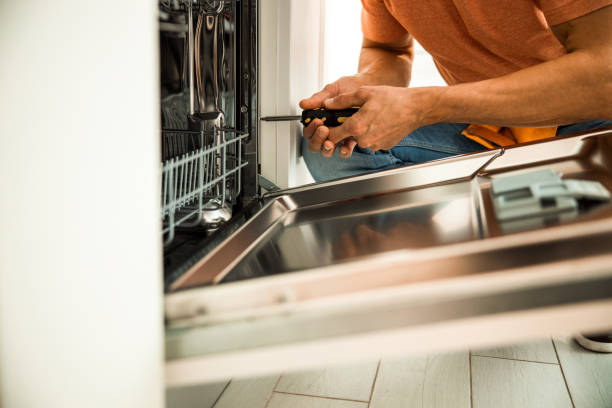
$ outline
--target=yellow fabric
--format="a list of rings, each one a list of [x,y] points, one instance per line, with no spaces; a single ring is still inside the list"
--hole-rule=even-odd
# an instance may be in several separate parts
[[[470,124],[462,133],[464,136],[490,149],[510,146],[516,144],[530,142],[554,137],[556,135],[557,127],[532,128],[504,127],[488,125]]]

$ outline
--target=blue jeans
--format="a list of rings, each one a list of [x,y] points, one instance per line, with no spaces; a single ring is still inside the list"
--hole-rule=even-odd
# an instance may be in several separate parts
[[[469,125],[458,123],[439,123],[419,128],[411,133],[390,150],[373,151],[356,146],[352,156],[347,159],[340,157],[338,148],[332,157],[326,158],[319,153],[314,153],[309,150],[307,139],[302,140],[302,153],[308,168],[314,179],[318,182],[383,170],[440,159],[452,156],[486,150],[483,146],[460,134]],[[595,129],[607,126],[612,126],[612,121],[596,120],[558,127],[557,136],[565,135],[581,131]]]

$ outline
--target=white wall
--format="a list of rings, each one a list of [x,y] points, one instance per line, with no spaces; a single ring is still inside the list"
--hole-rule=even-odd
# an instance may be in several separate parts
[[[59,1],[0,1],[0,261],[0,341],[1,405],[6,408],[51,407],[155,408],[163,405],[163,379],[161,261],[158,179],[159,165],[158,51],[156,4],[155,0],[136,0],[124,2],[67,0]]]
[[[361,30],[360,20],[361,12],[361,2],[357,0],[324,0],[324,60],[322,80],[323,84],[331,82],[342,76],[356,73],[363,36]],[[415,60],[413,65],[411,87],[445,85],[444,81],[439,74],[430,55],[416,42],[415,53]]]
[[[321,86],[329,83],[343,76],[354,74],[357,70],[362,41],[361,24],[361,2],[357,0],[324,0],[324,48],[323,52],[324,60]]]

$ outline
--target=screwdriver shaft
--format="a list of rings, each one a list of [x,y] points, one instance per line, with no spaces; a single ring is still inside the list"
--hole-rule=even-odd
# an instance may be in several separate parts
[[[301,116],[271,116],[261,117],[260,119],[263,121],[290,121],[301,120],[303,116],[299,115]]]

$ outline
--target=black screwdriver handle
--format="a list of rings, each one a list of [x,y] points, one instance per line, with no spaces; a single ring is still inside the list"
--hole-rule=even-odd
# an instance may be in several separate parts
[[[308,126],[314,119],[318,119],[322,120],[324,125],[328,127],[335,127],[339,126],[343,123],[350,117],[358,111],[358,108],[351,108],[339,110],[331,110],[323,108],[304,110],[302,113],[302,117],[301,122],[304,126]]]

